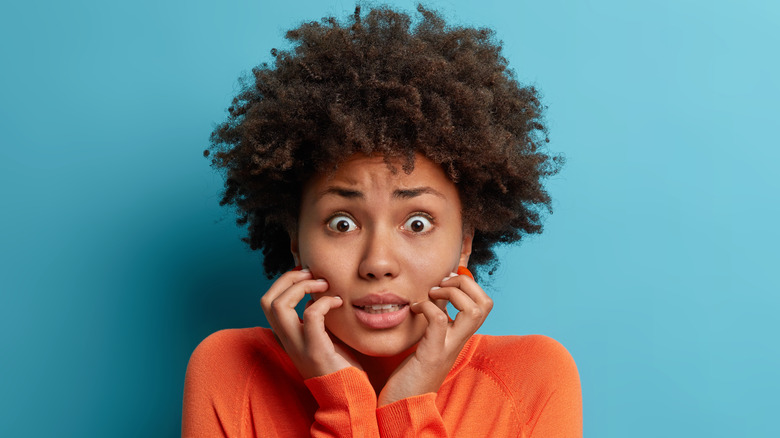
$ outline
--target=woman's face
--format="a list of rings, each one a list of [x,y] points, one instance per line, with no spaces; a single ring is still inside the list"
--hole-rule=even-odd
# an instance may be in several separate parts
[[[354,155],[339,166],[334,175],[317,175],[304,186],[297,236],[292,238],[292,251],[299,264],[310,269],[314,277],[326,279],[329,285],[326,295],[339,295],[344,304],[326,314],[325,323],[329,331],[343,342],[360,353],[373,356],[394,356],[410,348],[420,340],[427,326],[424,316],[411,313],[408,304],[428,299],[428,291],[461,265],[466,267],[471,249],[471,232],[464,232],[458,191],[439,166],[421,155],[416,155],[414,171],[409,175],[399,169],[394,175],[380,156]]]

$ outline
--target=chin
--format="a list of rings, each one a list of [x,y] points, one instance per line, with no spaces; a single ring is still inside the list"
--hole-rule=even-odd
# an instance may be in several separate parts
[[[337,336],[344,344],[356,352],[365,356],[378,357],[391,357],[406,353],[415,348],[422,337],[424,330],[418,334],[406,333],[393,333],[393,330],[379,331],[367,334],[351,332],[346,336]],[[355,338],[356,333],[360,338]]]
[[[393,357],[404,353],[413,351],[419,341],[418,339],[416,342],[406,343],[399,345],[368,345],[366,346],[360,345],[359,348],[351,347],[357,352],[366,356],[377,357]]]
[[[349,314],[345,315],[338,312],[326,315],[325,325],[329,332],[345,345],[361,355],[376,357],[390,357],[402,354],[415,347],[422,338],[427,328],[427,321],[423,315],[411,314],[409,318],[398,326],[387,329],[370,329],[363,326],[355,320]]]

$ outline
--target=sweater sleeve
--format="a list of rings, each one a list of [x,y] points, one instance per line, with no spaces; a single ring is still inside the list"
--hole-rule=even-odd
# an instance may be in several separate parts
[[[406,398],[381,407],[376,412],[380,435],[385,438],[406,437],[448,437],[440,412],[435,404],[436,393],[428,393],[422,395]]]
[[[365,373],[354,367],[350,367],[327,375],[308,379],[304,382],[316,400],[319,406],[314,416],[314,422],[311,427],[311,437],[379,437],[379,432],[377,426],[376,412],[377,400],[376,395]]]
[[[312,437],[381,437],[385,438],[406,437],[446,437],[447,433],[441,416],[435,404],[436,393],[429,393],[400,400],[377,409],[377,400],[376,395],[365,373],[352,367],[325,376],[308,379],[305,383],[319,404],[311,430]]]

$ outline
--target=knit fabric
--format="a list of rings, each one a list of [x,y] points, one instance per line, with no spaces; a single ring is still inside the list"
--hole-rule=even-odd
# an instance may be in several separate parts
[[[377,408],[377,396],[364,371],[351,367],[324,376],[303,380],[269,329],[257,328],[223,330],[211,335],[198,346],[190,358],[185,381],[182,436],[188,437],[416,437],[582,437],[582,412],[580,383],[576,365],[567,350],[555,340],[541,335],[515,336],[496,336],[474,335],[467,343],[438,392],[411,397]]]

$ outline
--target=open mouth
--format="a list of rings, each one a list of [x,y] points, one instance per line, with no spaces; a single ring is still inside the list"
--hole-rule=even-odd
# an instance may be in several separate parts
[[[402,299],[394,296],[389,296],[379,297],[375,296],[362,300],[358,300],[357,304],[353,304],[354,312],[355,316],[360,323],[367,328],[376,330],[389,329],[397,326],[404,322],[410,315],[410,305]]]
[[[375,304],[377,305],[355,306],[354,307],[363,311],[370,314],[378,314],[395,312],[400,310],[407,305],[405,304]]]

